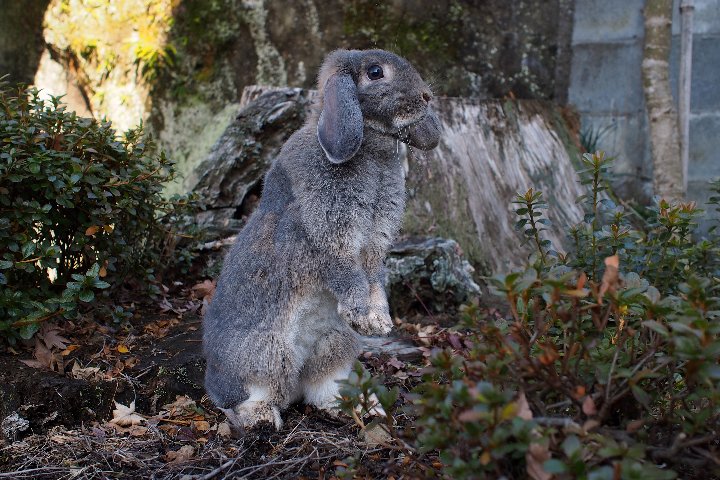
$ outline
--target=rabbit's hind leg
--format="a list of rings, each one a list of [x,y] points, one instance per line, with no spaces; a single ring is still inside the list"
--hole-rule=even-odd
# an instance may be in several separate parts
[[[305,402],[332,413],[339,413],[336,398],[339,392],[339,386],[337,381],[347,379],[353,364],[360,352],[360,344],[357,334],[344,324],[338,324],[335,328],[331,329],[324,335],[318,338],[312,353],[305,363],[301,372],[301,387]]]
[[[221,409],[226,415],[232,424],[242,429],[249,428],[261,422],[267,422],[273,425],[279,431],[282,427],[282,420],[279,407],[273,403],[269,389],[257,386],[248,386],[247,390],[249,397],[232,408],[225,408]]]

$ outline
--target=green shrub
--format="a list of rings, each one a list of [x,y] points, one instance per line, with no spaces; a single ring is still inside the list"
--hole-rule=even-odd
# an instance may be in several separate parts
[[[594,479],[709,478],[720,474],[720,263],[718,237],[696,241],[691,234],[702,212],[695,205],[662,201],[642,212],[625,210],[606,195],[606,176],[610,161],[600,152],[585,156],[581,181],[589,186],[589,194],[580,199],[586,211],[585,220],[569,230],[575,248],[567,254],[558,253],[543,237],[545,203],[540,192],[531,190],[517,196],[518,227],[537,248],[526,270],[487,279],[493,291],[505,299],[508,313],[491,315],[468,305],[450,343],[442,337],[412,394],[414,399],[408,411],[415,420],[402,441],[414,445],[416,462],[427,462],[431,452],[438,452],[444,474],[452,478],[580,478]]]
[[[54,316],[73,316],[79,306],[92,301],[99,290],[109,293],[122,287],[143,282],[150,285],[163,268],[175,266],[182,255],[174,250],[178,232],[187,227],[186,215],[193,202],[190,198],[164,199],[161,195],[163,184],[174,177],[173,166],[162,153],[155,155],[151,142],[145,140],[141,126],[119,138],[108,122],[82,118],[66,111],[59,98],[43,101],[35,89],[14,89],[0,82],[0,333],[12,341],[18,335],[28,339],[37,330],[39,322]]]

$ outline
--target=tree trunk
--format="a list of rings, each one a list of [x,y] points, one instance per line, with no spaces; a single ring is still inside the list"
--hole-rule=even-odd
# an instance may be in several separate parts
[[[551,102],[526,100],[506,101],[438,97],[434,104],[442,124],[441,143],[436,149],[426,152],[400,146],[399,152],[406,162],[408,198],[403,233],[407,237],[442,237],[456,240],[466,256],[481,274],[505,271],[523,266],[532,250],[531,245],[520,245],[525,236],[512,228],[517,219],[511,203],[516,193],[533,187],[542,190],[549,204],[548,216],[556,225],[543,234],[561,251],[564,238],[561,227],[582,221],[583,212],[574,199],[586,192],[579,184],[572,160],[578,153],[558,107]],[[284,142],[304,121],[307,112],[312,106],[316,92],[292,88],[246,87],[241,102],[244,107],[215,145],[207,159],[198,169],[196,191],[207,205],[200,219],[220,234],[227,234],[241,227],[261,192],[261,179]]]
[[[645,99],[648,113],[655,195],[670,200],[678,200],[684,197],[684,183],[679,141],[678,119],[670,88],[669,75],[669,59],[671,40],[672,0],[647,0],[645,7],[645,33],[644,56],[642,67]]]
[[[43,37],[43,18],[50,0],[0,0],[0,76],[9,75],[8,82],[32,84],[45,44]]]

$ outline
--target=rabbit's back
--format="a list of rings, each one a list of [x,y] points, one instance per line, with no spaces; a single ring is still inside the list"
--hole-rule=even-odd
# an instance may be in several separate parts
[[[207,360],[206,388],[211,398],[237,426],[250,426],[266,420],[281,428],[280,411],[298,398],[324,409],[336,408],[337,380],[346,378],[359,351],[358,333],[374,335],[389,333],[393,324],[384,290],[383,259],[401,224],[404,206],[404,172],[398,153],[399,141],[423,149],[433,148],[439,141],[439,121],[429,104],[433,94],[407,61],[383,50],[354,51],[339,50],[328,55],[317,78],[320,91],[319,108],[283,146],[264,180],[262,199],[229,253],[204,322],[204,347]]]

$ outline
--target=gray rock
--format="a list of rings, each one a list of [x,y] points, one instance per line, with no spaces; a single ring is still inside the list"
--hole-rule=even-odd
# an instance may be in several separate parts
[[[395,357],[401,361],[411,362],[419,360],[422,356],[422,352],[420,348],[401,339],[394,338],[392,332],[389,337],[374,337],[366,336],[362,337],[362,348],[364,353],[368,353],[372,355],[380,355],[385,354],[391,357]]]
[[[447,312],[456,310],[458,306],[481,293],[472,276],[474,269],[463,257],[460,247],[454,240],[441,238],[429,238],[397,243],[392,247],[386,260],[386,288],[392,311],[397,315],[403,315],[412,311],[427,313]]]
[[[2,438],[11,442],[15,440],[18,434],[27,430],[30,426],[30,422],[21,416],[16,412],[13,413],[4,418],[0,424],[0,429],[2,433]]]
[[[200,216],[200,222],[224,233],[236,231],[241,227],[243,218],[250,213],[261,192],[262,178],[287,138],[303,124],[312,100],[307,91],[291,88],[266,90],[249,100],[246,94],[243,101],[244,106],[233,121],[213,147],[208,157],[198,168],[199,180],[195,189],[207,207]]]

